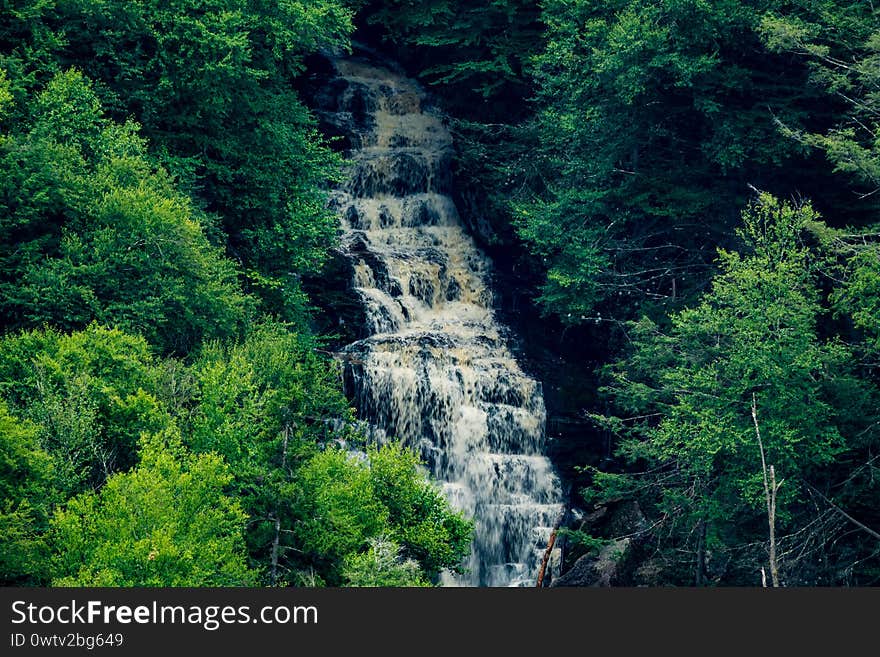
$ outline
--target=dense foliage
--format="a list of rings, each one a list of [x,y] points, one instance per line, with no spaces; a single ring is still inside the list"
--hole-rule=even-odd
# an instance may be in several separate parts
[[[0,252],[0,306],[7,329],[48,324],[68,329],[79,328],[94,320],[111,323],[143,334],[164,352],[184,354],[204,338],[236,336],[254,304],[240,291],[236,268],[206,237],[201,215],[189,198],[178,191],[168,173],[151,162],[136,124],[118,124],[104,117],[92,84],[74,69],[54,75],[24,109],[25,117],[2,136],[0,177],[0,222],[4,237]]]
[[[630,326],[634,352],[611,368],[609,390],[622,416],[600,419],[622,438],[619,450],[627,460],[641,464],[639,475],[596,473],[593,496],[635,495],[664,525],[655,532],[657,571],[673,582],[686,584],[695,581],[756,578],[764,562],[761,545],[746,547],[764,533],[768,518],[762,479],[770,465],[779,479],[774,528],[785,556],[779,572],[788,584],[828,582],[833,573],[851,583],[869,584],[877,574],[873,566],[843,575],[851,563],[871,559],[877,548],[817,501],[834,496],[859,517],[874,520],[879,499],[871,474],[880,389],[860,376],[854,348],[835,335],[820,334],[820,323],[829,311],[819,280],[834,269],[827,256],[848,257],[834,252],[833,238],[809,206],[793,207],[766,196],[744,213],[744,253],[720,252],[719,272],[699,304],[673,314],[666,330],[646,317]],[[841,263],[841,271],[859,266]]]
[[[295,88],[306,55],[322,48],[347,48],[352,11],[341,2],[74,2],[23,0],[5,4],[0,17],[0,465],[0,579],[4,584],[128,586],[354,585],[363,586],[422,586],[436,583],[440,569],[457,569],[470,550],[471,522],[452,510],[411,452],[393,444],[367,449],[354,424],[335,364],[323,354],[299,279],[319,272],[336,238],[335,217],[326,207],[326,193],[338,174],[340,158],[324,143]]]
[[[415,456],[397,445],[364,445],[314,322],[306,289],[319,291],[337,232],[324,192],[337,179],[341,158],[323,138],[299,93],[311,54],[348,47],[353,31],[404,60],[444,102],[457,143],[456,192],[464,217],[551,326],[531,348],[555,351],[556,362],[580,358],[587,343],[597,371],[584,361],[571,388],[602,387],[574,412],[600,440],[590,463],[565,464],[586,518],[566,533],[583,554],[628,540],[617,560],[615,582],[627,584],[760,584],[877,584],[880,580],[880,376],[880,13],[860,0],[544,0],[429,0],[199,0],[11,0],[0,11],[0,573],[4,584],[424,586],[463,561],[473,529],[425,477]],[[632,522],[594,520],[625,506]]]
[[[880,441],[877,419],[880,246],[878,239],[878,65],[880,15],[871,3],[855,1],[548,0],[538,5],[508,1],[410,3],[388,0],[369,4],[370,19],[446,102],[458,140],[458,179],[468,221],[510,262],[511,276],[552,325],[564,327],[538,346],[558,361],[588,355],[605,367],[575,375],[603,386],[579,412],[608,447],[568,471],[582,490],[573,503],[591,511],[568,531],[576,555],[627,542],[617,561],[616,582],[634,584],[759,584],[762,577],[785,584],[876,584],[880,575],[877,457]],[[771,490],[770,466],[779,486]]]

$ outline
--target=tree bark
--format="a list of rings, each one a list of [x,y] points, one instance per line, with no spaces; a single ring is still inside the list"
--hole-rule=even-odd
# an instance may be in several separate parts
[[[536,583],[536,588],[542,588],[545,576],[546,568],[548,564],[556,539],[559,528],[564,517],[564,512],[556,520],[543,556]]]
[[[275,533],[272,544],[271,559],[271,570],[270,572],[273,585],[277,584],[280,547],[280,541],[281,525],[280,514],[277,509],[270,517],[274,520],[274,525]],[[290,427],[286,426],[282,432],[283,439],[282,448],[282,470],[286,469]]]
[[[275,535],[273,539],[271,557],[271,577],[273,585],[277,584],[278,578],[279,546],[280,548],[280,532],[281,526],[280,519],[276,516],[274,520],[275,531]]]
[[[765,497],[767,508],[769,531],[769,563],[772,584],[774,588],[780,587],[778,572],[776,552],[775,529],[776,505],[776,496],[778,489],[782,482],[776,483],[774,466],[769,466],[769,479],[764,449],[757,418],[756,401],[755,395],[753,392],[751,412],[760,451]]]
[[[769,510],[769,534],[770,538],[769,555],[771,578],[774,587],[779,587],[779,580],[777,559],[776,552],[775,529],[776,509],[776,496],[778,488],[776,481],[774,465],[769,466],[770,480],[770,492],[771,500]]]

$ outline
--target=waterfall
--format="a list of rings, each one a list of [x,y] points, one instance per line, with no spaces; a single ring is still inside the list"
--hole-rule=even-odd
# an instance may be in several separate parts
[[[542,451],[546,413],[540,384],[523,372],[509,349],[507,331],[495,318],[489,280],[491,264],[465,231],[450,194],[452,139],[439,114],[428,102],[420,86],[389,66],[361,58],[333,59],[334,76],[323,91],[316,111],[344,138],[350,165],[345,179],[330,199],[339,214],[343,232],[342,247],[353,268],[352,287],[362,302],[369,335],[342,349],[346,393],[379,442],[395,436],[418,451],[452,504],[475,519],[475,537],[466,575],[443,574],[443,584],[454,586],[532,586],[555,519],[562,509],[559,480]]]

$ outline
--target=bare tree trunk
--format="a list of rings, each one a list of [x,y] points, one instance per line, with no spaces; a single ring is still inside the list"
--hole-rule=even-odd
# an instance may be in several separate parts
[[[278,572],[280,545],[281,521],[277,508],[270,518],[274,519],[274,525],[275,533],[272,544],[271,559],[271,577],[273,585],[278,583]],[[289,427],[285,427],[282,432],[283,439],[282,448],[282,469],[286,469],[287,456],[289,439]]]
[[[707,529],[706,518],[701,518],[698,524],[697,530],[698,534],[697,541],[698,539],[695,572],[695,586],[700,587],[704,585],[705,581],[705,548]]]
[[[280,532],[281,526],[280,519],[276,516],[274,520],[275,531],[275,535],[273,539],[271,555],[271,577],[273,585],[277,584],[278,576],[279,549],[280,545]]]
[[[776,505],[776,497],[778,489],[775,476],[775,470],[773,465],[769,466],[770,480],[770,503],[768,509],[770,543],[769,550],[769,559],[771,574],[771,578],[774,587],[779,587],[778,565],[777,563],[775,533]]]
[[[769,482],[768,478],[768,468],[766,462],[764,449],[757,418],[756,399],[753,392],[751,411],[761,456],[763,480],[767,508],[769,531],[769,562],[772,585],[775,588],[780,586],[778,572],[775,535],[776,503],[777,491],[782,482],[776,483],[774,466],[769,466]]]

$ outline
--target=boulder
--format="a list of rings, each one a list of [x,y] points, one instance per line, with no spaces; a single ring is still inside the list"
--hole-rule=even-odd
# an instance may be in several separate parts
[[[571,568],[562,575],[554,579],[550,586],[559,587],[569,586],[580,587],[606,587],[615,585],[619,567],[633,539],[623,538],[605,545],[597,555],[585,555],[579,558]]]

